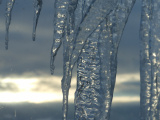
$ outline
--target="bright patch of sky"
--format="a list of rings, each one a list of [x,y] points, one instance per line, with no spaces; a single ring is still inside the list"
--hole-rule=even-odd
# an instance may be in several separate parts
[[[34,75],[30,73],[21,75],[13,75],[6,77],[1,77],[0,92],[1,100],[0,98],[0,103],[26,102],[33,103],[53,102],[58,102],[62,101],[61,82],[61,77],[57,76],[53,76],[49,75],[50,76],[45,75],[35,76]],[[139,94],[133,94],[122,93],[125,91],[129,91],[131,88],[135,93],[139,92],[138,86],[139,80],[139,75],[140,74],[137,73],[133,74],[121,74],[117,76],[117,81],[115,89],[115,94],[113,100],[113,102],[138,102],[139,100]],[[70,91],[69,96],[69,102],[72,103],[74,102],[74,95],[76,87],[76,79],[77,78],[73,77]],[[134,87],[132,88],[132,83],[135,83]],[[124,87],[121,86],[124,85]],[[120,91],[121,95],[119,93]]]

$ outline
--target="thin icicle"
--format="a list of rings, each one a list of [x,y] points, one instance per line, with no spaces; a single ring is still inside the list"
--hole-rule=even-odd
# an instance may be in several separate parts
[[[141,30],[140,28],[141,36],[141,43],[140,64],[140,68],[141,86],[141,92],[140,97],[141,97],[140,101],[141,109],[141,120],[149,120],[150,118],[150,106],[151,88],[151,68],[150,51],[150,44],[149,46],[150,38],[150,29],[151,9],[151,0],[143,0],[142,3],[142,7],[141,24]]]
[[[41,1],[43,0],[34,0],[34,11],[35,9],[34,14],[33,27],[32,38],[34,42],[35,40],[36,34],[36,30],[38,21],[42,7],[43,2]]]
[[[112,91],[111,87],[112,83],[111,78],[111,61],[112,63],[111,58],[112,42],[112,25],[108,20],[107,25],[105,20],[102,24],[101,22],[101,27],[102,31],[100,35],[99,43],[99,47],[100,63],[100,73],[101,89],[102,89],[101,93],[102,99],[103,97],[101,104],[101,108],[100,110],[101,114],[99,120],[108,120],[110,116],[111,107],[112,99]]]
[[[141,52],[141,97],[141,119],[144,120],[159,120],[160,118],[160,109],[159,111],[160,105],[160,58],[160,33],[157,31],[160,31],[160,14],[159,16],[160,11],[159,7],[160,5],[160,1],[154,0],[149,1],[143,0],[142,5],[142,10],[141,29],[141,43],[142,47]]]
[[[72,74],[72,70],[70,70],[70,66],[69,62],[71,58],[71,52],[73,48],[74,44],[73,38],[74,28],[75,27],[74,18],[75,15],[74,14],[75,8],[76,10],[78,0],[71,0],[69,1],[68,12],[65,29],[65,39],[63,41],[63,70],[62,88],[63,96],[63,120],[67,120],[68,104],[68,96],[71,80]]]
[[[51,74],[53,74],[54,70],[54,60],[58,50],[60,48],[62,41],[62,40],[64,36],[64,32],[66,21],[68,9],[68,0],[55,0],[54,6],[55,10],[54,17],[54,35],[53,42],[51,50],[51,55],[50,66]]]
[[[13,7],[13,6],[15,2],[15,0],[8,0],[7,5],[6,12],[5,16],[6,14],[6,32],[5,41],[5,45],[6,51],[8,48],[9,34],[9,28],[11,21],[11,14]]]

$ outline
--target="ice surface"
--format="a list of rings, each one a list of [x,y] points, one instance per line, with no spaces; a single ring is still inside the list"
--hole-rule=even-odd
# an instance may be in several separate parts
[[[63,36],[64,38],[64,33],[66,21],[68,8],[68,0],[55,0],[54,7],[55,11],[54,16],[54,33],[53,44],[51,50],[51,55],[50,66],[51,74],[53,74],[54,70],[54,60],[58,50],[60,47],[62,42]]]
[[[8,0],[7,3],[6,12],[5,17],[6,15],[6,30],[5,43],[5,48],[8,49],[9,33],[9,28],[11,21],[11,14],[13,6],[15,2],[15,0]]]
[[[56,0],[55,3],[54,33],[54,39],[51,54],[51,73],[53,73],[54,67],[54,60],[58,50],[63,42],[63,61],[64,61],[62,85],[63,97],[63,120],[67,120],[68,102],[68,96],[72,75],[72,71],[75,64],[77,61],[77,88],[75,96],[75,119],[102,120],[106,119],[107,120],[109,119],[112,100],[115,82],[116,77],[117,65],[117,53],[118,47],[122,34],[130,13],[135,2],[135,0],[123,1],[119,0],[73,0],[69,1],[65,0]]]
[[[38,22],[39,17],[42,7],[42,0],[34,0],[34,16],[33,25],[33,29],[32,38],[34,42],[35,40],[36,34],[36,30]]]
[[[159,79],[160,71],[160,53],[160,33],[158,32],[160,29],[160,10],[158,6],[160,6],[160,1],[152,0],[143,0],[142,3],[142,8],[141,27],[141,65],[140,69],[141,75],[141,120],[159,120],[160,116],[159,112],[160,103],[159,96],[160,88],[159,90],[160,78]]]
[[[75,120],[109,120],[114,89],[117,70],[117,53],[122,34],[133,6],[136,0],[55,0],[54,7],[54,36],[51,51],[50,69],[52,75],[54,71],[54,62],[57,52],[63,43],[63,77],[62,81],[63,103],[63,120],[67,120],[68,104],[68,96],[72,75],[72,71],[75,64],[77,61],[77,87],[75,95]],[[141,120],[155,119],[159,119],[159,90],[159,76],[160,78],[159,67],[160,59],[159,55],[160,51],[159,47],[160,37],[160,11],[158,7],[160,5],[160,1],[152,0],[143,0],[142,5],[141,35]],[[32,37],[34,42],[36,35],[36,29],[42,6],[42,0],[34,0],[34,6],[35,10],[34,14],[33,31]],[[11,13],[15,0],[8,0],[6,12],[6,37],[5,39],[6,49],[8,49],[8,41],[9,27],[11,20]]]
[[[76,111],[75,114],[75,119],[79,119],[108,120],[110,115],[111,106],[114,88],[117,68],[117,53],[118,47],[122,34],[130,13],[135,2],[135,0],[131,0],[133,1],[119,1],[117,4],[117,9],[116,9],[109,14],[103,22],[98,25],[96,30],[89,36],[82,50],[81,54],[78,59],[78,73],[77,88],[75,98]]]

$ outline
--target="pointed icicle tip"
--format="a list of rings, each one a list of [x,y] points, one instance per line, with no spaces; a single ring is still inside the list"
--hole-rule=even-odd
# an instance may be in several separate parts
[[[5,43],[5,49],[8,50],[8,45],[9,39],[8,34],[8,30],[6,30]]]
[[[32,40],[35,41],[36,33],[34,31],[32,34]]]
[[[54,66],[50,66],[50,71],[52,76],[54,73],[54,69],[55,67]]]

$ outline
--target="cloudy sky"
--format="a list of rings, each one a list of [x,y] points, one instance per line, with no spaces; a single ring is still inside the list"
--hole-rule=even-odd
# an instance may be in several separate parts
[[[33,0],[16,0],[12,14],[12,21],[10,27],[9,40],[9,49],[5,51],[5,14],[6,0],[4,0],[0,6],[0,97],[0,103],[26,102],[33,103],[57,102],[61,102],[62,96],[61,88],[62,68],[62,48],[58,53],[55,64],[56,68],[54,75],[52,77],[50,74],[49,64],[50,60],[50,52],[53,36],[53,14],[54,8],[53,9],[54,0],[44,0],[43,5],[37,29],[37,35],[35,43],[32,40],[33,12]],[[139,103],[139,87],[140,83],[139,74],[139,37],[140,15],[140,1],[137,1],[134,7],[130,16],[123,35],[122,40],[119,47],[118,58],[118,66],[117,81],[116,83],[113,104],[122,103],[135,102]],[[74,72],[74,76],[72,80],[72,86],[70,91],[70,95],[69,99],[70,103],[73,103],[75,89],[76,83],[76,75]]]

